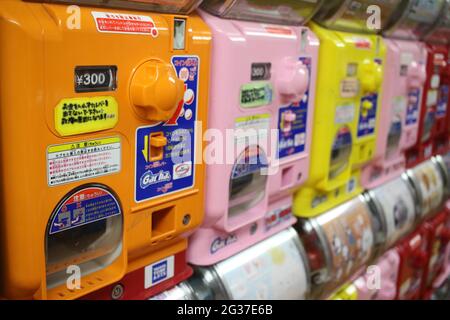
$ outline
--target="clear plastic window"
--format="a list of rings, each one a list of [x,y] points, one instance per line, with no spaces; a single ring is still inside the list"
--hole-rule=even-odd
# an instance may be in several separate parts
[[[228,294],[228,299],[233,300],[267,300],[290,299],[299,300],[305,298],[305,294],[308,288],[307,272],[304,263],[302,254],[298,244],[298,236],[294,230],[290,229],[279,232],[273,236],[243,251],[236,255],[217,264],[215,267],[221,281]]]
[[[292,0],[282,0],[278,1],[268,0],[237,0],[233,1],[213,0],[205,0],[202,5],[202,8],[211,13],[222,17],[231,19],[255,21],[288,25],[300,25],[306,23],[318,8],[322,0],[312,0],[308,1]]]
[[[429,107],[428,106],[425,115],[423,129],[421,138],[421,142],[425,142],[430,139],[431,135],[432,128],[433,128],[435,121],[434,111]]]
[[[444,194],[444,180],[436,164],[432,161],[427,161],[415,167],[411,172],[413,182],[421,203],[421,208],[419,213],[422,217],[434,211],[441,205]]]
[[[69,266],[79,267],[82,276],[98,271],[113,263],[120,254],[122,250],[123,224],[120,206],[114,196],[105,189],[97,187],[90,187],[72,193],[56,208],[49,221],[46,242],[46,259],[47,287],[52,288],[64,283],[68,277],[67,270]]]
[[[397,114],[392,121],[389,131],[388,136],[387,143],[387,147],[386,158],[390,158],[392,155],[396,153],[399,147],[399,145],[402,133],[402,119]]]
[[[449,152],[443,156],[443,160],[445,164],[446,170],[447,178],[450,179],[450,152]],[[450,189],[450,181],[448,182],[449,186],[448,186]]]
[[[445,11],[445,14],[443,15],[439,18],[439,22],[426,38],[427,43],[428,42],[434,43],[449,44],[450,42],[450,2],[447,2],[447,7]]]
[[[386,32],[387,35],[395,38],[408,39],[421,39],[429,33],[443,11],[445,0],[419,0],[415,1],[409,1],[409,6],[402,11],[400,16],[393,17],[393,21],[392,28]]]
[[[330,165],[329,178],[332,179],[336,177],[340,174],[345,171],[349,163],[352,147],[352,137],[351,130],[347,127],[342,127],[338,132],[335,137],[332,148],[330,160]]]
[[[324,247],[319,235],[309,220],[305,219],[299,219],[296,228],[306,253],[310,271],[310,279],[312,286],[312,296],[317,295],[319,292],[318,288],[329,280],[329,273],[327,265],[327,255],[326,257],[327,248]]]
[[[332,268],[330,274],[330,280],[326,285],[326,292],[331,292],[339,287],[372,257],[374,241],[373,229],[372,225],[371,214],[368,207],[362,199],[358,197],[339,206],[315,218],[317,224],[326,240],[331,256]]]
[[[171,13],[188,14],[200,4],[201,0],[26,0],[24,1],[54,3],[71,4],[91,6],[97,6],[115,8],[132,9],[148,11]]]
[[[381,212],[377,213],[384,216],[383,220],[385,232],[382,242],[388,247],[392,245],[401,238],[411,231],[415,221],[416,215],[414,198],[412,193],[409,188],[408,182],[401,177],[396,179],[375,189],[371,193]]]
[[[326,1],[319,11],[314,17],[314,21],[328,28],[341,31],[358,32],[375,34],[380,32],[388,25],[389,17],[398,11],[402,0],[381,0],[375,1],[371,0],[365,1],[349,1],[341,0],[339,1]]]
[[[229,216],[232,217],[244,213],[264,199],[266,189],[267,179],[266,169],[267,167],[267,160],[264,152],[259,146],[250,146],[243,151],[238,158],[233,168],[230,182],[229,195]]]

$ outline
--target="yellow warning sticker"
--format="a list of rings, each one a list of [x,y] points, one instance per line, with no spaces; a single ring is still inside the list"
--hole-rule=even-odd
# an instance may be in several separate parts
[[[62,99],[55,108],[55,127],[57,132],[62,136],[69,136],[91,132],[94,132],[114,128],[118,121],[118,104],[115,97],[105,96],[103,97],[87,97]]]

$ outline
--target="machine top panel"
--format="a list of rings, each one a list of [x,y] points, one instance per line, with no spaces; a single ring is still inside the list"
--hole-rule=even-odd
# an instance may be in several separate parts
[[[105,7],[121,9],[125,9],[158,12],[163,13],[184,14],[188,14],[197,8],[202,1],[203,0],[24,0],[31,2],[38,2],[53,3],[73,5],[80,5],[96,7]]]
[[[268,0],[207,0],[202,3],[202,8],[212,14],[223,18],[272,23],[286,25],[301,25],[306,23],[315,13],[324,2],[323,0],[282,0],[278,1]]]

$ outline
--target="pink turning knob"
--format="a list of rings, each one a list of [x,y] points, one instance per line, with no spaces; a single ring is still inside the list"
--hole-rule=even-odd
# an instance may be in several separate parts
[[[425,66],[423,65],[419,65],[416,61],[412,61],[408,68],[408,86],[411,87],[417,88],[422,86],[425,82],[426,78],[426,73]]]
[[[283,98],[284,102],[297,102],[301,100],[306,92],[308,88],[309,80],[309,73],[307,68],[302,62],[297,59],[293,58],[286,58],[283,64],[279,73],[278,80],[278,89]]]

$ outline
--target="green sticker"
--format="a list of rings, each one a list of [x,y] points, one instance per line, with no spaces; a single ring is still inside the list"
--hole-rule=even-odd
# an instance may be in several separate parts
[[[252,108],[267,105],[272,102],[272,91],[273,93],[272,85],[268,82],[251,82],[253,83],[248,83],[241,86],[240,99],[240,103],[243,108]]]

